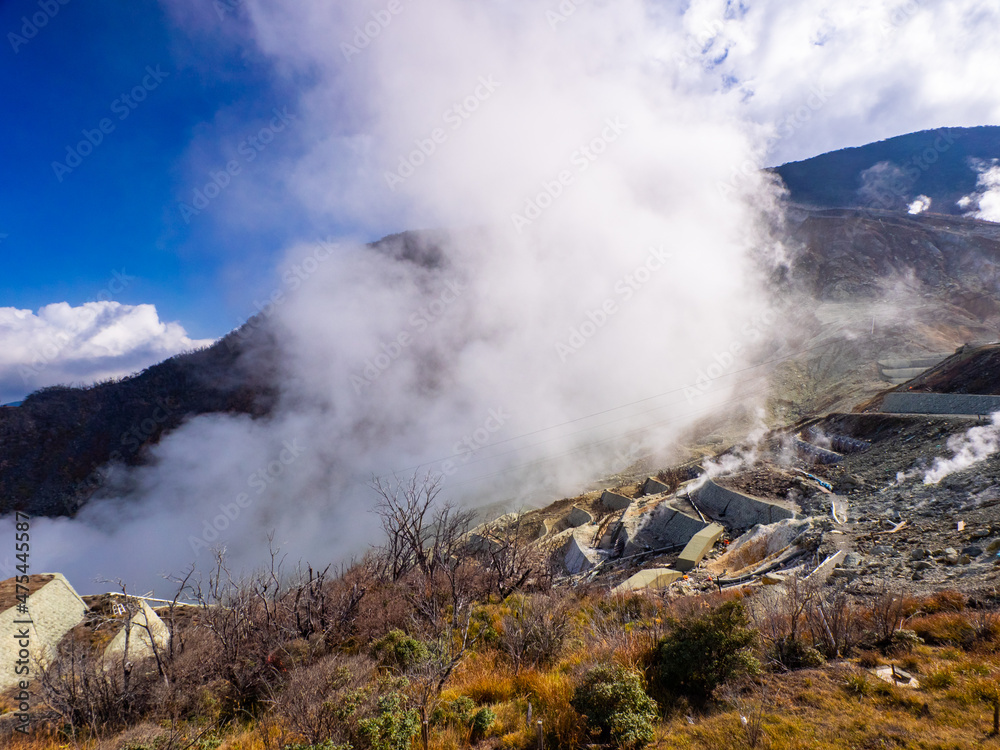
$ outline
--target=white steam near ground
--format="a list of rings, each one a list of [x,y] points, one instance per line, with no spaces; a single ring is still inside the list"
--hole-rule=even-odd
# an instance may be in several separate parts
[[[948,449],[952,451],[952,457],[936,457],[931,467],[924,473],[923,484],[937,484],[950,475],[967,469],[990,458],[1000,450],[1000,412],[991,415],[991,425],[972,427],[964,434],[951,436],[947,442]]]
[[[990,163],[979,162],[972,165],[978,173],[978,186],[980,190],[975,193],[963,197],[958,204],[963,210],[973,208],[964,215],[974,218],[995,222],[1000,222],[1000,164],[996,158]]]
[[[345,238],[336,246],[306,242],[291,249],[274,287],[281,296],[264,318],[280,335],[282,372],[280,405],[268,420],[214,416],[192,419],[151,451],[151,465],[131,472],[111,468],[104,496],[86,506],[77,518],[33,521],[33,564],[65,573],[82,591],[106,588],[95,577],[124,578],[140,589],[157,588],[158,574],[210,563],[210,547],[223,544],[237,567],[260,562],[269,530],[290,560],[343,561],[378,540],[369,477],[421,470],[442,476],[445,498],[469,504],[548,502],[651,452],[663,456],[679,432],[710,411],[734,407],[733,390],[744,369],[792,323],[771,309],[759,279],[785,252],[773,239],[779,191],[758,169],[773,151],[777,121],[810,98],[786,138],[800,138],[812,118],[835,128],[841,119],[819,116],[831,96],[839,93],[838,113],[876,108],[879,101],[855,102],[871,69],[838,70],[830,91],[812,57],[788,83],[773,74],[780,58],[786,68],[810,47],[846,56],[853,39],[868,45],[871,32],[830,5],[823,39],[804,27],[782,25],[794,8],[804,19],[806,4],[761,4],[758,13],[711,1],[678,6],[634,2],[539,4],[447,1],[331,6],[318,1],[289,4],[249,1],[242,4],[249,35],[282,75],[311,81],[294,108],[303,152],[283,177],[287,192],[316,216],[357,226],[460,227],[426,235],[441,254],[391,241],[377,253]],[[904,40],[933,20],[915,15],[894,27]],[[916,121],[942,112],[931,98]],[[736,59],[746,64],[738,80],[729,72]],[[897,46],[883,39],[881,55]]]
[[[932,204],[932,199],[925,195],[920,195],[908,205],[908,213],[911,215],[917,215],[926,211],[929,210]]]

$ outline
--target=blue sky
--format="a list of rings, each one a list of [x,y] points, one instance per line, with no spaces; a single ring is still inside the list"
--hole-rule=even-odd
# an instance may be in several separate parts
[[[45,385],[126,374],[186,348],[203,345],[241,324],[279,284],[276,269],[292,247],[332,236],[368,240],[405,229],[504,220],[504,194],[518,196],[547,177],[541,167],[568,152],[614,95],[593,103],[594,113],[553,105],[555,94],[585,99],[567,88],[578,71],[569,70],[536,102],[538,66],[562,69],[543,54],[557,42],[580,37],[565,53],[572,61],[588,59],[594,48],[586,19],[601,9],[558,15],[572,0],[537,5],[495,2],[496,18],[441,23],[441,0],[418,5],[405,0],[299,0],[0,0],[0,128],[0,404]],[[659,22],[667,33],[661,58],[657,39],[648,45],[659,79],[641,97],[678,96],[677,123],[664,119],[663,137],[690,141],[698,130],[683,128],[702,117],[728,132],[727,141],[692,160],[690,174],[708,173],[700,164],[739,151],[729,168],[734,180],[749,170],[922,129],[995,123],[1000,116],[990,4],[977,1],[912,3],[882,0],[859,9],[838,3],[759,0],[734,6],[725,0],[649,1],[634,18],[619,9],[616,20],[655,36]],[[476,91],[480,75],[494,71],[513,80],[533,64],[519,90],[507,85],[418,175],[401,189],[387,190],[384,176],[441,122],[441,112]],[[630,51],[605,66],[632,76]],[[369,38],[360,31],[380,16],[389,20]],[[101,344],[113,324],[121,329],[110,348]],[[506,51],[520,44],[520,54],[500,65]],[[363,37],[364,44],[349,56],[343,49]]]
[[[272,107],[292,100],[251,45],[241,44],[238,39],[188,35],[176,27],[158,3],[149,1],[71,0],[50,17],[37,2],[18,0],[0,5],[0,96],[5,114],[0,149],[0,233],[7,235],[1,245],[0,305],[32,309],[63,300],[75,306],[101,297],[127,304],[155,303],[162,320],[180,320],[193,338],[218,337],[250,315],[253,295],[269,284],[274,255],[300,232],[306,237],[311,229],[288,212],[280,221],[246,228],[212,216],[227,198],[224,192],[205,211],[185,222],[178,206],[209,178],[191,158],[192,143],[209,134],[219,113],[245,122],[249,134],[268,121]],[[66,150],[85,139],[84,130],[100,142],[73,171],[56,173],[52,162],[73,163]],[[241,172],[266,169],[288,146],[277,139]],[[25,29],[24,17],[47,17],[46,25],[27,41],[35,24]],[[211,2],[204,3],[205,11],[215,15]],[[99,133],[102,119],[109,133]]]

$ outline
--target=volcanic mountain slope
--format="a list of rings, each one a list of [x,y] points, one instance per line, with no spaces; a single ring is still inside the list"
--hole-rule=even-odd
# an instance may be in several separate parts
[[[173,357],[130,377],[85,388],[50,387],[29,395],[19,407],[0,408],[0,513],[18,510],[36,515],[73,515],[101,484],[99,469],[112,460],[133,466],[144,461],[145,449],[193,415],[217,412],[261,416],[269,412],[276,398],[272,365],[273,339],[252,320],[246,326],[250,333],[242,339],[237,331],[206,349]]]
[[[50,387],[29,395],[19,407],[0,407],[0,515],[18,510],[34,515],[53,516],[74,515],[102,484],[101,469],[112,461],[135,466],[148,460],[148,448],[192,416],[211,413],[246,414],[258,419],[270,415],[277,401],[279,357],[271,319],[258,315],[210,347],[174,357],[127,378],[86,387]],[[444,264],[440,231],[392,235],[372,245],[372,250],[403,261],[433,268]]]
[[[839,150],[797,162],[787,163],[774,169],[787,186],[794,201],[815,207],[838,208],[871,206],[887,209],[903,209],[919,195],[931,198],[930,209],[937,213],[960,214],[964,211],[958,204],[959,199],[976,191],[978,176],[977,166],[989,165],[1000,156],[1000,127],[989,126],[972,128],[942,128],[904,135],[859,147]]]
[[[922,595],[945,588],[961,591],[975,601],[996,601],[1000,574],[1000,426],[989,418],[973,413],[949,414],[889,413],[882,408],[883,397],[892,392],[962,394],[970,392],[1000,393],[1000,373],[995,367],[1000,343],[981,347],[965,347],[904,386],[882,390],[878,397],[850,412],[812,416],[707,452],[697,460],[665,467],[635,465],[631,476],[612,477],[596,490],[529,513],[522,522],[523,529],[543,527],[538,544],[550,552],[553,565],[572,581],[585,581],[613,587],[651,580],[641,577],[681,571],[672,575],[668,596],[714,591],[717,587],[770,585],[815,574],[816,583],[830,579],[851,595],[869,599],[888,589]],[[683,566],[687,538],[696,528],[715,522],[722,542],[708,545],[705,563]],[[796,512],[795,519],[776,520],[769,508]],[[716,498],[730,492],[729,507],[717,505]],[[688,516],[682,525],[670,516],[677,512]]]
[[[790,330],[776,347],[760,355],[778,363],[754,371],[748,390],[768,379],[767,422],[778,425],[823,410],[847,409],[885,387],[875,363],[880,357],[949,352],[966,342],[996,340],[1000,317],[997,299],[1000,225],[968,219],[924,214],[912,217],[889,211],[819,210],[792,206],[789,211],[787,243],[792,261],[783,277],[774,281],[776,307],[785,313],[778,327]],[[37,515],[73,515],[100,485],[101,467],[114,460],[133,466],[147,460],[147,448],[191,416],[217,412],[267,418],[279,397],[277,342],[268,319],[256,318],[206,350],[176,357],[127,379],[86,388],[52,388],[30,395],[19,408],[0,408],[0,514],[17,509]],[[412,232],[389,237],[372,247],[402,262],[434,267],[447,264],[438,232]],[[726,429],[743,429],[730,421]]]

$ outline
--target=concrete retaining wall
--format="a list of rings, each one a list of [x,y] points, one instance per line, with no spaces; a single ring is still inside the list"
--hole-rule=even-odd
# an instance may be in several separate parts
[[[143,599],[137,606],[134,599],[127,604],[137,609],[132,616],[130,628],[122,627],[106,648],[104,654],[106,658],[123,657],[129,660],[133,660],[154,656],[154,645],[162,657],[168,647],[170,636],[169,629]],[[128,635],[128,654],[124,654],[126,642],[126,631]]]
[[[796,516],[793,511],[782,506],[766,502],[722,487],[709,480],[693,495],[700,509],[726,525],[735,528],[749,528],[757,524],[768,524]]]
[[[570,512],[566,517],[566,521],[569,526],[575,528],[593,522],[593,518],[591,514],[584,509],[574,506]]]
[[[843,456],[837,453],[812,444],[796,438],[793,443],[794,446],[801,456],[813,463],[822,464],[834,464],[843,460]]]
[[[644,495],[649,495],[660,494],[669,492],[669,486],[650,476],[645,482],[642,489]]]
[[[898,385],[906,382],[921,375],[947,358],[950,355],[932,355],[907,359],[879,360],[877,364],[880,376],[885,381]]]
[[[877,364],[880,369],[887,370],[891,370],[913,368],[921,368],[925,369],[935,366],[952,354],[933,354],[920,357],[894,359],[878,360]]]
[[[825,582],[835,568],[843,559],[847,553],[843,550],[839,550],[825,560],[813,571],[806,577],[806,580],[821,583]]]
[[[565,554],[564,563],[567,570],[571,575],[592,569],[602,558],[599,554],[585,543],[580,541],[575,534],[570,539],[567,545]]]
[[[641,536],[657,547],[686,544],[692,537],[708,525],[698,519],[685,514],[665,504],[655,510],[648,522],[641,530]]]
[[[5,690],[24,678],[16,676],[14,669],[20,648],[16,635],[21,628],[28,628],[30,670],[33,678],[37,673],[36,660],[44,664],[49,662],[55,655],[59,643],[67,632],[83,620],[88,608],[66,579],[61,574],[53,574],[54,578],[30,595],[27,600],[28,614],[18,614],[16,606],[0,613],[0,666],[0,690]],[[27,619],[32,621],[30,625],[14,624]]]
[[[881,410],[885,413],[908,414],[942,414],[985,415],[1000,411],[1000,396],[988,395],[948,394],[904,392],[894,392],[886,395],[883,400]]]
[[[601,502],[605,508],[612,510],[622,510],[628,507],[632,501],[631,499],[617,494],[610,491],[604,491],[601,498]]]

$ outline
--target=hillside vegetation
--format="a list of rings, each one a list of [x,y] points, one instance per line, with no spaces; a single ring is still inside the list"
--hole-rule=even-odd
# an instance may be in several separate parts
[[[72,747],[124,750],[334,750],[398,750],[427,748],[537,748],[572,748],[593,744],[625,748],[979,748],[991,735],[1000,675],[1000,620],[993,601],[973,600],[952,591],[913,599],[886,588],[864,599],[850,598],[842,589],[794,580],[782,587],[757,587],[672,599],[653,592],[614,594],[596,587],[559,585],[515,521],[468,534],[468,515],[437,503],[432,486],[415,481],[383,492],[379,511],[389,542],[364,560],[337,573],[306,568],[284,575],[276,551],[273,566],[243,580],[231,577],[222,556],[203,579],[195,573],[178,583],[178,595],[196,601],[159,610],[173,632],[172,644],[146,660],[99,656],[105,635],[97,613],[63,642],[59,659],[37,679],[32,736],[14,735],[10,700],[0,721],[4,747],[38,750]],[[882,679],[873,672],[882,665],[896,668],[899,677]]]

